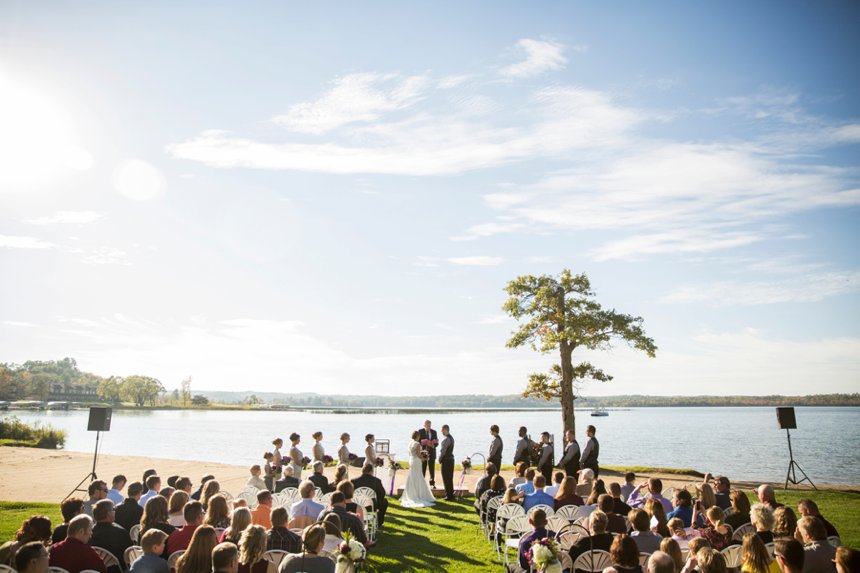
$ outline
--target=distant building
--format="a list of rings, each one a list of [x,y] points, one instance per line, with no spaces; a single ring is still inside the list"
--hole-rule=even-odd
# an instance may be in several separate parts
[[[68,382],[56,382],[51,385],[48,399],[51,401],[88,402],[99,401],[98,390],[98,383],[94,382],[77,384]]]

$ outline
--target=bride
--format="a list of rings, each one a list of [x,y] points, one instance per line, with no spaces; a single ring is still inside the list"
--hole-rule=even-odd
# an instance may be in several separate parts
[[[400,499],[402,506],[410,508],[423,507],[427,507],[435,505],[435,499],[422,474],[422,460],[420,456],[421,451],[421,447],[418,441],[419,434],[416,430],[412,435],[412,440],[409,446],[410,462],[410,467],[403,493]]]

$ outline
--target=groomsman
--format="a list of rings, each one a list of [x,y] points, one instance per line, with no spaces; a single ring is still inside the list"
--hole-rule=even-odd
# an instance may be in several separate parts
[[[430,479],[429,483],[432,489],[435,487],[435,473],[436,449],[439,443],[436,430],[432,429],[432,425],[430,420],[426,420],[423,428],[419,429],[419,441],[422,445],[422,449],[428,453],[428,459],[422,463],[422,475],[426,477],[427,471],[429,466]]]
[[[517,443],[513,464],[516,466],[519,462],[524,462],[527,469],[531,464],[531,441],[528,437],[528,432],[525,426],[519,428],[519,439]]]
[[[564,468],[566,476],[576,476],[580,468],[580,456],[581,454],[579,445],[575,438],[572,429],[565,432],[566,445],[564,449],[563,456],[557,465]]]
[[[545,483],[551,483],[552,473],[554,462],[554,453],[552,444],[550,442],[550,436],[548,432],[545,431],[541,433],[541,451],[537,467],[538,471],[545,477]]]
[[[455,460],[453,453],[454,440],[450,433],[448,424],[442,426],[441,432],[444,437],[440,445],[439,456],[444,487],[446,493],[445,498],[448,501],[455,501],[453,479]]]
[[[598,460],[599,452],[599,443],[595,437],[596,429],[593,425],[587,425],[587,432],[588,440],[587,442],[581,458],[581,465],[585,468],[589,468],[593,470],[595,479],[597,479],[599,472],[599,464]]]
[[[501,438],[499,435],[499,426],[494,424],[490,427],[490,431],[492,438],[486,462],[495,464],[496,468],[501,468],[501,464],[503,447],[503,443]]]

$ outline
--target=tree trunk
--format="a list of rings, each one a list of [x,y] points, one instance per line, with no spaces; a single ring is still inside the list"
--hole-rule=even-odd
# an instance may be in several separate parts
[[[575,438],[575,431],[574,396],[572,384],[573,374],[572,359],[571,361],[572,350],[566,341],[562,340],[560,344],[560,353],[562,374],[562,378],[560,386],[560,400],[562,408],[563,427],[564,431],[570,430],[574,432]]]

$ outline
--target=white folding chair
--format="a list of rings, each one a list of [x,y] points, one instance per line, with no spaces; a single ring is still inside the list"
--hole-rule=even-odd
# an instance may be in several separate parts
[[[172,553],[168,558],[167,563],[169,568],[171,572],[175,570],[178,559],[185,553],[185,550],[180,550]]]
[[[666,498],[664,499],[672,500],[673,496],[675,492],[675,488],[673,487],[669,487],[664,489],[661,493],[662,497]]]
[[[774,559],[775,545],[772,541],[771,543],[769,543],[765,544],[765,546],[771,559]]]
[[[142,547],[135,545],[126,549],[123,555],[123,558],[125,562],[127,567],[131,565],[135,560],[144,554]]]
[[[720,552],[724,557],[727,569],[736,569],[741,567],[741,557],[742,545],[730,545]]]
[[[15,569],[9,566],[4,564],[0,564],[0,573],[17,573]]]
[[[119,559],[109,551],[103,548],[96,546],[92,546],[92,548],[101,558],[107,568],[115,566],[122,569]]]
[[[221,490],[220,493],[225,499],[228,503],[232,502],[235,498],[231,493],[223,490]]]
[[[296,501],[300,501],[301,496],[297,488],[286,488],[280,493],[286,501],[285,503],[287,507],[292,503]]]
[[[282,561],[286,556],[288,552],[280,550],[267,550],[263,555],[263,560],[276,566],[279,566]]]
[[[359,487],[354,491],[354,496],[363,495],[367,497],[373,501],[375,507],[376,501],[377,503],[376,492],[372,488],[368,487]]]
[[[647,565],[649,560],[651,556],[651,553],[644,552],[640,552],[639,557],[639,564],[643,571],[647,571]]]
[[[837,548],[841,546],[841,540],[839,536],[828,536],[827,539],[828,543],[832,546]]]
[[[331,505],[331,499],[333,492],[331,493],[327,493],[322,495],[318,501],[318,502],[322,504],[323,506],[328,507]],[[355,499],[352,500],[355,501]]]
[[[730,506],[724,510],[724,517],[728,517],[734,513],[734,509]]]
[[[239,494],[238,498],[244,500],[249,508],[250,509],[254,509],[258,505],[256,493],[251,493],[247,491],[243,491],[243,492]]]
[[[544,511],[547,517],[554,516],[555,514],[554,509],[548,505],[544,504],[539,504],[530,508],[527,513],[529,517],[536,511],[540,509]]]
[[[505,525],[503,551],[504,549],[504,560],[506,567],[509,562],[509,549],[513,549],[518,552],[520,538],[529,533],[532,529],[527,517],[523,515],[518,515],[508,520]]]
[[[566,519],[557,515],[553,515],[555,516],[548,517],[547,524],[546,528],[550,531],[555,532],[557,537],[566,532],[570,527],[570,522]]]
[[[734,532],[731,539],[742,542],[745,535],[749,533],[753,533],[756,531],[754,526],[750,523],[747,523],[738,527]]]
[[[134,524],[129,530],[129,536],[131,540],[135,545],[139,544],[140,538],[140,528],[141,530],[140,524]]]
[[[501,507],[503,498],[500,495],[489,499],[486,505],[486,510],[482,513],[481,520],[481,526],[484,533],[488,538],[488,539],[492,537],[493,530],[495,523],[494,519],[491,523],[489,517],[491,511],[496,511]]]
[[[584,532],[567,530],[556,538],[562,551],[569,552],[570,548],[578,542],[578,541],[586,536]]]
[[[575,561],[573,565],[573,570],[579,570],[594,573],[601,573],[607,567],[612,565],[610,555],[608,552],[600,550],[592,550],[581,554]]]
[[[322,489],[317,487],[318,488],[315,488],[314,498],[313,498],[315,502],[321,503],[321,502],[323,495]]]
[[[567,505],[562,507],[555,511],[555,516],[560,517],[565,519],[571,524],[576,518],[576,514],[578,510],[578,506],[572,505]]]
[[[590,505],[584,505],[578,507],[575,519],[576,520],[587,517],[594,511],[598,508],[596,504]]]

